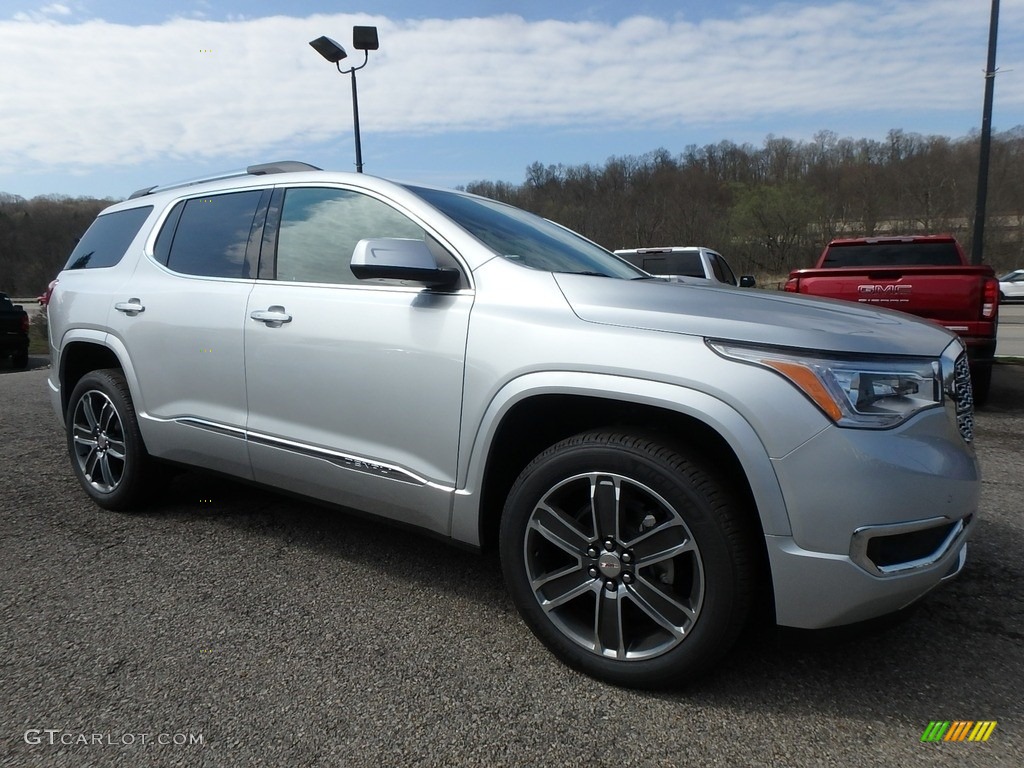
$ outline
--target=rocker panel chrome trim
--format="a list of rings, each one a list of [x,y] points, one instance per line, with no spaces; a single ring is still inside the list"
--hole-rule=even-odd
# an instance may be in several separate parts
[[[201,429],[263,445],[288,451],[327,461],[342,468],[414,485],[426,486],[445,491],[454,491],[453,487],[433,482],[397,465],[346,453],[228,426],[194,418],[182,418],[174,420],[183,425]]]

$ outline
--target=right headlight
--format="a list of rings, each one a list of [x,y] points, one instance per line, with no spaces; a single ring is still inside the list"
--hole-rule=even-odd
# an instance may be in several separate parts
[[[783,376],[801,391],[839,426],[881,429],[895,426],[923,410],[941,405],[943,401],[943,381],[940,361],[917,358],[868,358],[829,356],[813,352],[802,352],[708,340],[709,346],[723,357],[767,368]]]

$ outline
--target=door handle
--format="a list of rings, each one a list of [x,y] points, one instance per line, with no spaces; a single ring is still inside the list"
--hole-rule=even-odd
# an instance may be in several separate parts
[[[145,311],[145,308],[142,304],[140,298],[131,298],[126,302],[119,302],[114,305],[115,310],[125,313],[128,316],[133,317]]]
[[[280,327],[285,323],[291,322],[292,316],[286,313],[284,307],[275,305],[265,310],[256,310],[250,313],[251,319],[264,323],[269,327]]]

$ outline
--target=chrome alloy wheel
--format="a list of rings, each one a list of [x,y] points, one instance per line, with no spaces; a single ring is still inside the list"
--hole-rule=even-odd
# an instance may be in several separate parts
[[[648,659],[664,654],[683,642],[701,614],[705,590],[704,569],[699,549],[684,519],[664,498],[643,483],[621,475],[595,472],[568,477],[545,493],[529,515],[523,553],[527,574],[534,597],[553,625],[568,639],[590,652],[606,658],[626,661]]]
[[[112,493],[118,488],[124,475],[126,460],[126,448],[123,423],[111,399],[103,392],[93,389],[84,393],[78,401],[72,417],[72,435],[75,459],[84,477],[95,490],[101,493]]]

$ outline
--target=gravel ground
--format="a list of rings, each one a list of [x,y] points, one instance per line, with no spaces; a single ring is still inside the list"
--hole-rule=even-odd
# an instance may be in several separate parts
[[[615,689],[570,671],[552,658],[520,622],[503,587],[496,557],[467,553],[430,539],[196,472],[176,477],[154,508],[144,514],[111,514],[92,505],[77,486],[64,453],[63,435],[48,405],[44,369],[0,376],[0,761],[2,766],[584,766],[1024,766],[1024,607],[1021,455],[1024,450],[1024,365],[998,367],[991,407],[978,415],[978,445],[985,474],[983,512],[965,574],[896,621],[831,633],[766,630],[750,634],[717,672],[680,691],[654,694]],[[920,743],[922,732],[931,720],[996,720],[999,724],[986,743]]]

